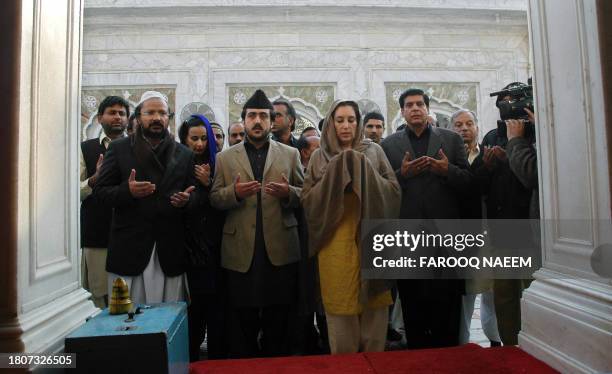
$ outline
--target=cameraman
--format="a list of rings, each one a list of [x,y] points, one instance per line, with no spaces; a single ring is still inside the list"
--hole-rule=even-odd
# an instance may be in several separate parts
[[[538,183],[537,160],[537,153],[533,142],[525,138],[525,122],[522,120],[510,120],[506,121],[508,142],[506,149],[510,169],[526,188],[532,189],[529,213],[530,218],[535,219],[539,219],[539,204]],[[531,123],[535,125],[535,115],[528,109],[524,109],[528,114]]]
[[[482,174],[488,177],[483,179],[488,226],[493,249],[506,250],[518,250],[526,248],[532,248],[535,244],[531,233],[532,229],[529,223],[533,184],[524,184],[519,173],[515,173],[514,168],[525,169],[520,160],[516,159],[518,155],[516,147],[526,144],[530,147],[535,141],[534,131],[529,131],[530,135],[525,137],[525,123],[519,119],[510,119],[503,109],[515,99],[503,93],[497,97],[496,105],[500,110],[500,116],[502,121],[498,121],[498,128],[491,130],[485,135],[481,147],[484,151],[483,159],[484,165],[476,174]],[[499,334],[504,345],[518,345],[518,335],[521,326],[520,313],[520,301],[523,289],[527,288],[532,280],[520,279],[494,279],[494,298]],[[512,90],[525,90],[529,87],[522,83],[517,82],[507,85],[501,92]],[[535,177],[537,187],[537,170],[534,175],[535,163],[528,174]],[[528,113],[521,109],[521,115],[512,118],[527,117]],[[509,223],[516,227],[510,230],[505,226]],[[526,233],[520,236],[514,234],[519,230]],[[509,137],[513,140],[510,144]],[[507,131],[508,126],[511,130]]]

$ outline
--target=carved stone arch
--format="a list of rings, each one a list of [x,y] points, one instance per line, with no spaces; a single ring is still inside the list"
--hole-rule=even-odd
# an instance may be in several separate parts
[[[430,97],[430,112],[434,113],[439,127],[444,128],[450,129],[451,127],[450,118],[455,111],[462,109],[466,109],[457,104],[456,104],[449,100],[439,99],[435,97]]]
[[[99,137],[102,130],[102,128],[97,119],[97,115],[93,114],[88,118],[86,125],[82,129],[81,137],[81,141],[83,141]]]
[[[375,102],[371,100],[367,99],[361,99],[357,101],[357,102],[361,115],[362,118],[367,114],[371,112],[377,112],[381,114],[382,114],[382,112],[379,105]]]

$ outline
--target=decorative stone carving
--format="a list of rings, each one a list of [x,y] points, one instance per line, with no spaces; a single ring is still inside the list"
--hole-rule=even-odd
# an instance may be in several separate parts
[[[357,101],[362,117],[366,114],[372,112],[377,112],[382,114],[382,112],[379,106],[374,101],[367,99],[362,99]]]
[[[392,94],[392,98],[396,101],[398,101],[400,96],[401,96],[402,92],[403,91],[399,88],[395,88],[397,89],[393,89]]]
[[[182,108],[180,116],[180,120],[181,124],[188,119],[191,115],[196,114],[202,115],[206,117],[209,121],[214,122],[216,121],[214,112],[207,104],[200,102],[193,102],[186,105]]]
[[[315,91],[315,97],[317,101],[318,102],[322,104],[326,102],[329,96],[327,92],[324,90],[320,90],[322,89]]]
[[[232,100],[228,100],[229,115],[229,119],[228,123],[239,121],[243,105],[247,98],[251,96],[256,89],[260,88],[264,90],[272,102],[276,98],[282,97],[290,101],[294,106],[300,115],[304,116],[304,120],[296,124],[296,133],[303,122],[303,126],[308,126],[312,124],[317,124],[320,119],[324,117],[331,105],[331,100],[320,101],[319,98],[335,97],[334,91],[334,87],[330,85],[316,85],[312,84],[294,85],[281,85],[265,84],[267,85],[247,86],[230,86],[228,92]],[[240,101],[235,99],[240,96]],[[273,96],[274,93],[278,93],[278,95]]]
[[[467,90],[462,90],[457,93],[458,104],[462,106],[466,105],[470,97],[469,92],[468,94]]]
[[[238,105],[243,105],[247,100],[245,93],[240,90],[238,90],[233,96],[233,102]]]
[[[91,114],[92,113],[96,112],[98,105],[97,100],[94,96],[88,95],[84,95],[83,98],[83,102],[87,111]]]

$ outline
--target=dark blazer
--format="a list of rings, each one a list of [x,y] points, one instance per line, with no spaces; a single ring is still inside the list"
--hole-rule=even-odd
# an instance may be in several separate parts
[[[536,149],[529,140],[521,137],[512,139],[508,142],[506,150],[510,168],[514,174],[526,188],[532,189],[530,205],[530,213],[529,215],[531,219],[539,219],[539,203],[538,182],[537,153]]]
[[[400,214],[400,218],[405,219],[434,218],[446,218],[451,219],[460,217],[460,194],[465,192],[470,187],[471,179],[465,148],[462,138],[453,131],[441,128],[432,127],[426,155],[439,160],[438,151],[442,149],[449,161],[447,177],[439,176],[427,171],[411,178],[405,178],[400,174],[402,160],[406,151],[414,155],[407,130],[397,132],[384,139],[381,145],[396,175],[402,189],[402,200]]]
[[[129,190],[128,181],[131,169],[136,169],[136,181],[151,180],[135,157],[131,137],[111,142],[93,191],[94,196],[105,204],[114,208],[106,266],[107,271],[121,275],[135,276],[141,274],[148,264],[155,243],[161,267],[166,276],[176,276],[182,274],[186,267],[186,254],[184,224],[184,214],[195,206],[198,198],[197,190],[192,193],[188,205],[183,208],[175,208],[170,203],[170,197],[173,193],[185,190],[189,186],[195,186],[194,165],[194,156],[191,150],[177,143],[172,154],[167,163],[166,168],[160,183],[156,185],[155,193],[145,198],[139,199],[133,198]]]
[[[107,248],[112,216],[112,208],[104,205],[96,199],[90,194],[81,202],[81,213],[80,217],[81,227],[81,247],[98,248]],[[87,172],[87,179],[95,174],[97,161],[100,154],[106,155],[107,150],[97,137],[81,143],[81,149]]]
[[[461,207],[461,218],[468,219],[479,220],[483,219],[484,207],[483,195],[488,181],[488,175],[483,170],[484,166],[483,153],[482,148],[477,156],[469,167],[473,177],[472,178],[468,190],[464,193],[460,203]]]
[[[221,248],[222,231],[225,220],[225,213],[212,207],[208,198],[209,188],[201,185],[199,181],[197,183],[200,188],[200,192],[198,201],[198,205],[188,212],[185,218],[185,224],[188,246],[192,246],[191,251],[199,251],[198,263],[193,263],[187,267],[187,276],[189,284],[189,289],[192,296],[196,294],[212,294],[216,292],[222,292],[223,286],[223,275],[220,268]]]
[[[489,184],[486,191],[487,195],[485,202],[487,207],[487,219],[525,219],[529,218],[529,206],[532,192],[531,186],[527,187],[516,176],[511,169],[508,161],[504,162],[498,161],[496,167],[491,171],[487,171],[489,174]],[[493,147],[497,145],[507,150],[508,139],[498,135],[497,129],[493,129],[485,135],[481,148],[483,151],[485,146]]]
[[[431,127],[430,135],[426,155],[433,158],[439,159],[438,153],[441,148],[449,160],[447,176],[439,176],[428,171],[406,179],[400,173],[402,161],[406,151],[415,156],[407,130],[394,133],[385,139],[381,144],[395,172],[402,189],[402,200],[400,214],[400,219],[461,219],[461,200],[469,188],[472,178],[469,168],[463,139],[456,133],[447,129]],[[403,306],[413,303],[427,305],[418,310],[403,307],[404,323],[406,327],[408,346],[412,348],[425,348],[458,345],[461,304],[461,296],[465,291],[465,281],[461,279],[434,279],[454,276],[454,269],[437,269],[432,279],[398,280],[398,289]],[[433,256],[440,256],[449,250],[442,248],[428,248],[428,253]]]
[[[486,190],[485,202],[486,206],[489,238],[494,247],[510,249],[528,248],[533,246],[530,224],[527,220],[530,216],[530,204],[533,192],[532,185],[525,185],[511,169],[509,155],[507,161],[497,161],[496,166],[491,170],[483,169],[488,175],[488,184]],[[485,135],[481,148],[482,150],[486,146],[499,146],[507,150],[508,142],[506,137],[499,135],[497,129],[493,129]],[[512,231],[507,230],[507,220],[512,220],[517,226]],[[519,237],[513,234],[520,231],[525,232],[525,236]],[[529,139],[528,144],[533,144]]]

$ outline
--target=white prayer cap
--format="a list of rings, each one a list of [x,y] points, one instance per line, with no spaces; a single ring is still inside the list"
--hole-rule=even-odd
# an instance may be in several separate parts
[[[163,101],[167,104],[168,104],[168,100],[166,96],[161,93],[157,91],[147,91],[142,94],[142,95],[140,100],[136,106],[140,106],[144,101],[155,98],[161,99]]]

